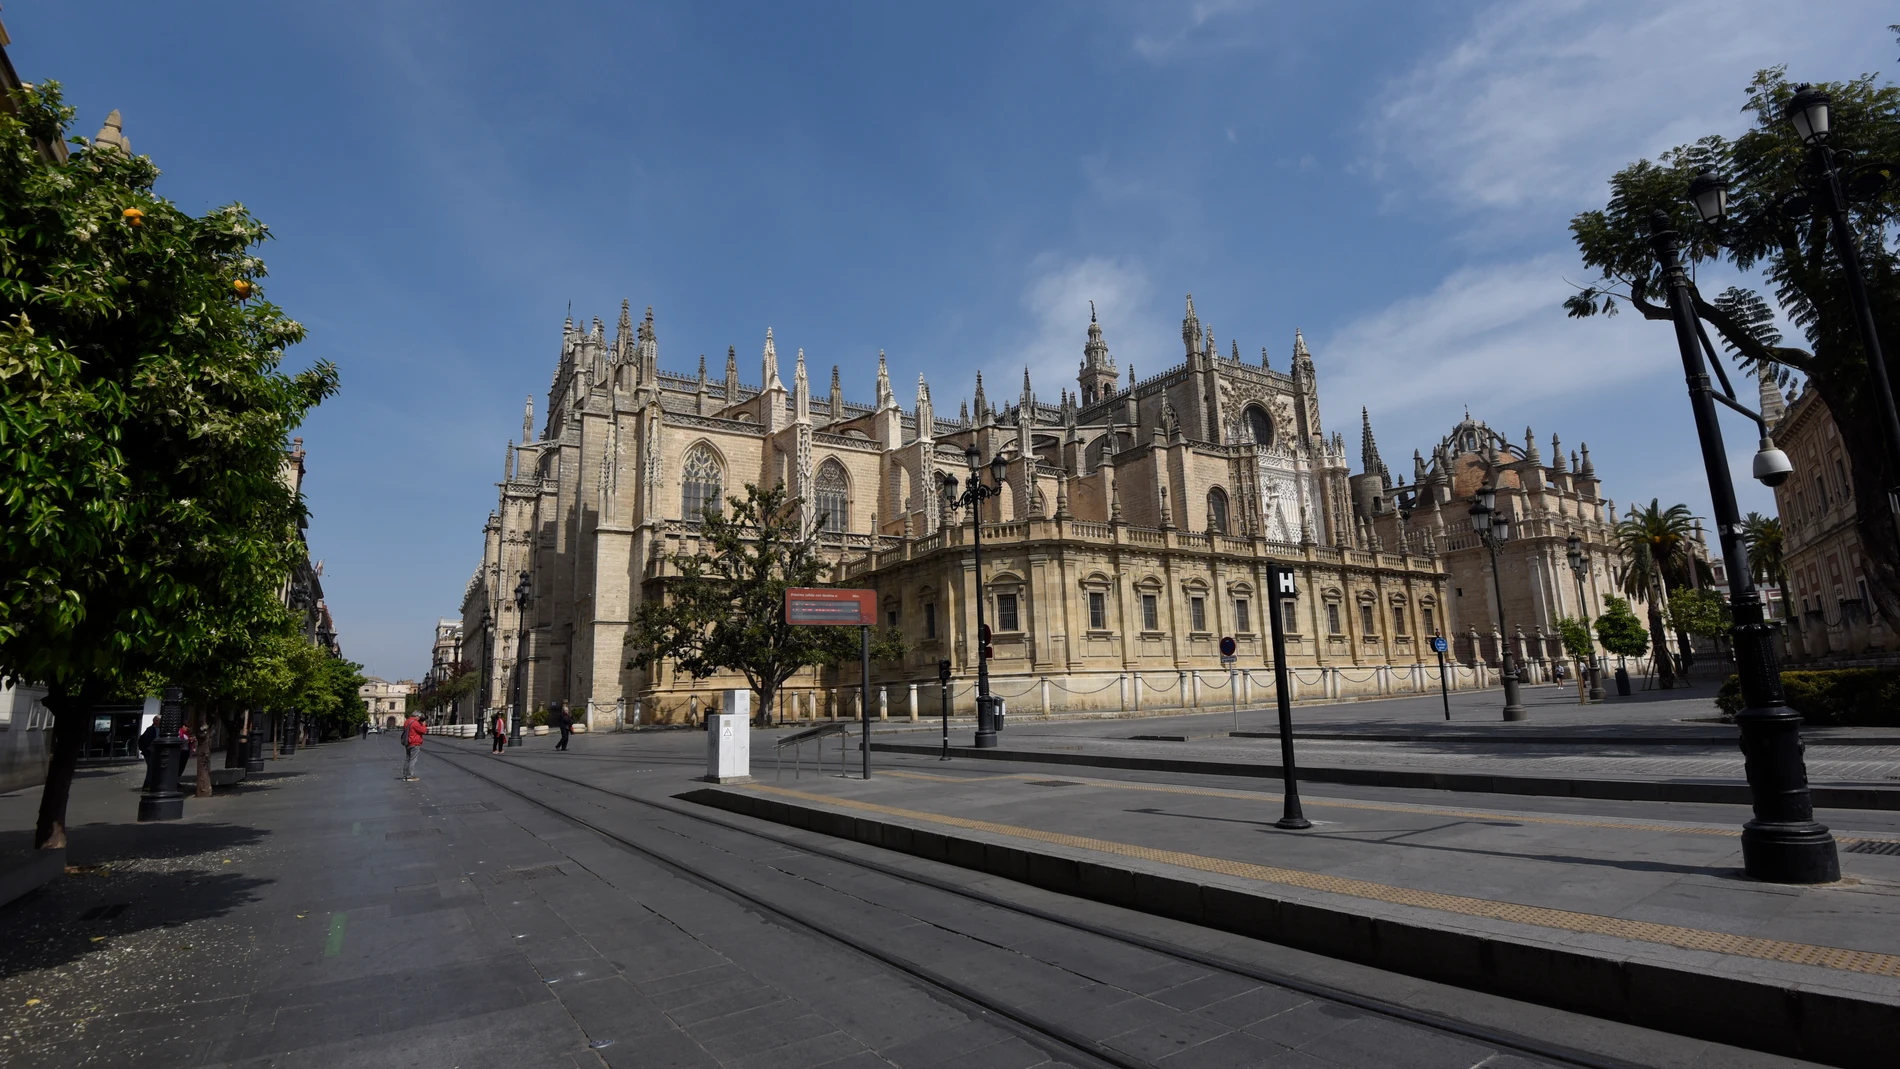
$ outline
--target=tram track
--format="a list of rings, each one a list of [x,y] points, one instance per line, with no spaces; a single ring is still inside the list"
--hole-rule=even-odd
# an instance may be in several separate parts
[[[715,815],[605,787],[521,762],[508,762],[511,769],[810,856],[817,857],[1189,965],[1272,986],[1414,1026],[1430,1029],[1557,1065],[1602,1069],[1640,1069],[1640,1064],[1419,1009],[1260,966],[1215,955],[1013,901],[983,891],[803,840],[751,827]],[[427,753],[462,772],[546,812],[598,834],[618,846],[793,928],[838,944],[938,992],[951,1001],[1011,1023],[1019,1034],[1053,1056],[1124,1069],[1154,1069],[1154,1063],[1135,1057],[851,933],[706,872],[657,847],[548,802],[433,748]]]

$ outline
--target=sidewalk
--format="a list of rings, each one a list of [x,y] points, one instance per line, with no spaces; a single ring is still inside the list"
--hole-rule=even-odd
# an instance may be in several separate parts
[[[1045,887],[1404,972],[1696,1035],[1751,1036],[1766,1049],[1858,1065],[1891,1064],[1869,1055],[1872,1039],[1900,1027],[1900,833],[1866,833],[1842,838],[1843,883],[1814,889],[1766,885],[1741,877],[1737,828],[1672,821],[1521,812],[1499,807],[1329,797],[1316,787],[1305,805],[1313,830],[1279,831],[1280,799],[1271,793],[1038,772],[991,772],[958,760],[947,773],[916,763],[883,770],[871,780],[818,776],[696,790],[685,796],[705,804],[957,864]]]

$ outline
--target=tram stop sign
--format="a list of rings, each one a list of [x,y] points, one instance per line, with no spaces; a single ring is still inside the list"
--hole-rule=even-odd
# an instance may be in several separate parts
[[[1236,654],[1237,645],[1235,639],[1231,637],[1224,637],[1220,640],[1219,647],[1220,652],[1223,657],[1232,657]]]
[[[876,626],[876,594],[874,590],[823,588],[788,588],[785,593],[785,619],[788,624],[810,625]]]
[[[1434,636],[1431,641],[1431,646],[1434,652],[1442,654],[1448,651],[1448,642],[1443,636]]]

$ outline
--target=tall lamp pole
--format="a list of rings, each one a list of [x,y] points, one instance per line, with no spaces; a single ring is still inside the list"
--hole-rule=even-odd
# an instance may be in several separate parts
[[[1900,473],[1900,420],[1857,250],[1857,240],[1848,213],[1849,192],[1843,186],[1840,164],[1831,143],[1830,96],[1818,89],[1803,83],[1784,107],[1784,113],[1810,151],[1810,162],[1815,180],[1811,185],[1820,195],[1819,208],[1829,216],[1831,241],[1842,267],[1871,375],[1889,457],[1890,473]],[[1887,491],[1890,511],[1896,523],[1900,523],[1900,487],[1890,486]],[[1696,198],[1698,211],[1709,220],[1702,198]],[[1714,202],[1717,220],[1727,198]],[[1865,177],[1871,178],[1867,168],[1861,168]],[[1872,188],[1885,186],[1884,179]]]
[[[1582,538],[1574,533],[1566,539],[1566,555],[1577,585],[1579,614],[1585,624],[1586,636],[1589,637],[1589,609],[1586,598],[1584,578],[1589,570],[1589,562],[1583,551]],[[1588,701],[1601,702],[1605,696],[1601,683],[1601,673],[1594,638],[1590,636],[1590,653],[1587,665],[1588,681]]]
[[[977,728],[973,744],[979,748],[992,748],[997,745],[996,706],[998,700],[991,695],[987,663],[989,650],[984,614],[985,597],[981,559],[981,502],[1002,494],[1009,461],[1000,451],[989,463],[993,485],[985,485],[981,478],[980,450],[973,444],[964,451],[970,474],[962,492],[958,494],[958,483],[954,476],[947,476],[943,495],[944,501],[953,509],[972,509],[973,554],[977,588],[976,603],[976,618],[979,640],[977,644]]]
[[[1502,578],[1497,552],[1498,545],[1509,539],[1509,518],[1496,510],[1496,489],[1488,483],[1479,489],[1469,511],[1474,530],[1489,553],[1493,573],[1501,648],[1501,678],[1505,699],[1502,715],[1503,721],[1523,721],[1529,714],[1520,701],[1518,676],[1505,616],[1502,594]]]
[[[528,571],[519,572],[519,580],[514,592],[514,598],[517,609],[518,632],[515,665],[517,698],[511,728],[511,744],[517,746],[521,743],[523,722],[526,714],[527,682],[526,670],[528,630],[526,613],[531,597],[531,581]]]
[[[1736,716],[1755,815],[1742,829],[1744,868],[1750,877],[1770,882],[1802,884],[1833,882],[1840,878],[1835,842],[1827,828],[1814,820],[1799,730],[1802,717],[1785,704],[1771,629],[1765,620],[1763,602],[1750,574],[1738,508],[1716,412],[1717,400],[1704,359],[1691,286],[1679,257],[1678,237],[1666,212],[1655,210],[1650,216],[1654,249],[1673,319],[1712,499],[1713,513],[1727,572],[1733,618],[1732,641],[1745,707]],[[1764,449],[1755,459],[1756,476],[1773,486],[1787,478],[1788,460],[1764,438]]]

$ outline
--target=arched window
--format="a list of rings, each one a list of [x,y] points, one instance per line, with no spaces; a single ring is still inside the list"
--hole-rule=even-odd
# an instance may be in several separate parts
[[[1225,534],[1229,533],[1228,522],[1228,503],[1227,496],[1221,488],[1215,487],[1210,490],[1207,497],[1207,524],[1210,532]]]
[[[1271,445],[1273,436],[1272,422],[1264,408],[1258,405],[1249,405],[1245,410],[1247,428],[1256,444],[1263,446]]]
[[[690,523],[702,523],[707,512],[721,513],[723,503],[723,472],[718,459],[710,447],[700,443],[688,451],[682,465],[681,516],[684,521]]]
[[[847,529],[849,514],[849,480],[843,468],[835,459],[827,459],[816,472],[813,499],[821,530],[832,533],[842,533]]]

